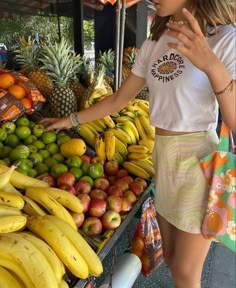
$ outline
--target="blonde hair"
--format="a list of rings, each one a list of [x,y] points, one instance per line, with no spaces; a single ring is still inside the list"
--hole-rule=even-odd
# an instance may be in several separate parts
[[[217,30],[217,26],[222,25],[231,25],[235,26],[235,13],[236,15],[235,6],[235,0],[194,0],[194,1],[191,11],[193,11],[194,15],[197,20],[204,35],[208,35],[207,26],[215,27],[215,34]],[[152,40],[157,41],[166,29],[166,24],[169,20],[170,16],[162,17],[156,15],[151,25],[149,38]]]

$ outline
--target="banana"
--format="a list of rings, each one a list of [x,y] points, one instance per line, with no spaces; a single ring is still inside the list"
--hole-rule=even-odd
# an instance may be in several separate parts
[[[15,277],[6,269],[0,266],[0,287],[3,287],[22,288],[22,287]]]
[[[51,267],[54,272],[55,276],[56,279],[58,284],[61,282],[62,278],[65,273],[65,267],[62,262],[51,247],[44,241],[36,236],[37,235],[30,234],[32,233],[20,232],[21,236],[32,244],[39,250],[41,251],[41,252],[47,260]]]
[[[105,131],[104,134],[105,150],[106,157],[108,161],[113,160],[113,159],[115,152],[115,136],[113,132],[111,131]]]
[[[103,129],[99,124],[98,125],[96,121],[92,121],[87,123],[88,124],[92,127],[92,129],[98,132],[99,133],[103,132],[104,131],[104,127]]]
[[[122,116],[115,118],[115,120],[116,124],[117,123],[129,121],[132,121],[132,118],[128,116]]]
[[[89,122],[81,124],[91,130],[94,135],[97,135],[99,133],[95,128],[93,124],[90,123],[92,122]]]
[[[103,119],[99,119],[92,121],[97,124],[102,130],[103,128],[103,131],[107,128],[105,123],[104,123]]]
[[[34,200],[45,208],[49,213],[54,215],[64,220],[70,224],[73,228],[77,230],[77,228],[75,222],[73,218],[67,209],[56,200],[48,193],[41,190],[39,194],[39,190],[35,190],[32,188],[28,188],[26,189],[26,193],[25,195]]]
[[[148,138],[144,129],[142,125],[138,116],[137,115],[134,119],[134,123],[139,133],[140,138],[142,139],[146,139]]]
[[[67,192],[67,191],[57,188],[49,187],[42,188],[28,187],[26,190],[26,195],[32,195],[43,193],[45,193],[51,196],[63,206],[67,208],[69,210],[78,213],[82,213],[83,211],[83,206],[79,198],[78,198],[72,194]]]
[[[147,101],[141,101],[143,100],[137,102],[139,107],[142,108],[145,112],[149,114],[149,102]]]
[[[10,207],[4,205],[0,205],[0,217],[4,216],[17,215],[22,215],[22,213],[19,209]]]
[[[148,148],[150,153],[152,153],[154,146],[154,140],[152,139],[140,139],[138,142],[139,145],[142,145]]]
[[[69,286],[65,280],[63,278],[59,284],[59,288],[69,288]]]
[[[107,115],[109,116],[106,116],[102,118],[104,122],[108,128],[114,128],[115,127],[115,123],[111,117],[112,116]]]
[[[46,215],[46,213],[35,201],[30,198],[26,196],[23,196],[24,202],[25,200],[25,206],[24,204],[23,210],[27,215],[34,216],[41,216]]]
[[[148,159],[149,159],[149,155],[146,153],[141,153],[137,152],[139,153],[134,152],[130,152],[129,154],[128,152],[128,159],[132,160],[143,159],[141,160]]]
[[[127,149],[128,149],[128,152],[139,153],[146,154],[150,151],[149,150],[146,146],[138,144],[133,144],[135,145],[129,145]]]
[[[112,131],[115,136],[122,142],[126,144],[132,144],[132,139],[128,133],[127,135],[127,132],[118,127],[114,127],[116,128],[110,129],[107,131]]]
[[[84,259],[72,243],[70,239],[61,231],[61,228],[58,228],[53,222],[48,219],[46,214],[46,216],[29,216],[27,223],[27,228],[48,243],[49,246],[53,249],[65,266],[69,269],[71,273],[77,277],[84,279],[88,277],[89,273],[88,266]]]
[[[132,121],[125,122],[124,124],[130,127],[130,128],[133,132],[134,136],[135,134],[136,142],[138,142],[140,137],[139,134],[138,130],[135,125],[133,121],[133,118]]]
[[[0,226],[0,234],[14,232],[19,230],[25,227],[27,221],[27,217],[23,215],[9,215],[7,216],[3,216],[1,217]]]
[[[151,178],[151,175],[150,177],[149,173],[139,166],[129,161],[124,161],[123,164],[122,164],[125,169],[131,174],[135,176],[143,178],[147,180]]]
[[[148,113],[139,106],[138,105],[137,103],[129,103],[126,107],[128,110],[129,111],[139,115],[143,115],[147,117],[149,117],[149,113]]]
[[[43,288],[58,288],[58,284],[55,277],[53,270],[44,256],[35,246],[28,241],[22,237],[20,233],[7,233],[9,234],[0,235],[0,250],[4,249],[4,253],[12,255],[15,258],[18,265],[24,269],[28,275],[34,286],[32,287]]]
[[[104,160],[105,162],[106,158],[105,143],[103,137],[103,135],[101,134],[95,136],[95,143],[94,148],[97,156],[98,156],[103,160]]]
[[[1,188],[1,191],[10,193],[12,194],[21,195],[23,194],[19,192],[21,191],[18,191],[9,181],[5,186]]]
[[[128,125],[123,122],[121,123],[117,123],[116,126],[117,127],[121,129],[125,132],[130,136],[132,142],[128,144],[135,144],[136,142],[136,137],[132,130]]]
[[[19,195],[13,194],[6,192],[1,192],[0,190],[0,205],[4,205],[10,207],[16,208],[20,210],[24,207],[24,201],[22,195],[21,196]]]
[[[50,185],[44,181],[38,180],[40,179],[33,178],[23,174],[16,171],[13,171],[10,178],[10,183],[16,188],[25,190],[24,189],[29,186],[34,187],[47,187]],[[8,171],[10,168],[7,167],[3,165],[0,165],[0,173]],[[5,186],[4,184],[3,187]]]
[[[140,115],[139,117],[138,115],[141,124],[142,124],[143,127],[146,133],[148,139],[154,139],[155,135],[155,128],[150,124],[149,119],[149,118],[142,115]]]
[[[118,162],[119,164],[123,164],[122,163],[124,160],[123,155],[117,151],[116,150],[113,158],[113,160]]]
[[[0,169],[0,189],[4,187],[6,184],[10,182],[10,179],[14,170],[18,167],[14,165],[13,165],[9,168],[6,166],[1,165],[1,166],[6,167],[5,171],[3,170],[2,172]]]
[[[81,123],[80,128],[78,132],[79,134],[85,141],[87,143],[93,148],[94,148],[95,136],[95,134],[86,126],[82,124]]]
[[[132,160],[130,161],[143,169],[152,177],[156,176],[155,175],[155,172],[154,167],[152,161],[151,161],[148,159],[142,160],[144,159],[139,159],[135,160]]]
[[[80,234],[80,233],[71,228],[66,222],[54,216],[48,215],[44,217],[47,219],[57,226],[57,228],[61,230],[71,242],[85,260],[88,266],[89,272],[92,276],[98,276],[103,272],[103,268],[102,263],[97,255],[87,242]]]
[[[127,146],[122,142],[115,136],[115,150],[117,150],[117,152],[118,152],[125,158],[128,153]]]
[[[121,114],[121,116],[126,116],[132,119],[136,116],[135,115],[134,112],[128,111],[129,110],[124,110]]]
[[[113,119],[114,118],[120,117],[120,116],[119,112],[114,112],[110,115]]]
[[[14,257],[8,253],[6,253],[5,249],[2,251],[0,251],[0,266],[4,267],[5,268],[14,275],[16,275],[18,280],[19,278],[25,287],[28,288],[37,288],[31,280],[30,278],[23,267],[19,265]],[[0,287],[8,287],[4,285]],[[16,287],[14,286],[9,286],[12,287]],[[1,243],[1,239],[0,241]]]

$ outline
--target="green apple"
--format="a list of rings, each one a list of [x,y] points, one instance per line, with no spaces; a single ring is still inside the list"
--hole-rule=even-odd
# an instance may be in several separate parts
[[[41,124],[36,124],[32,129],[33,136],[34,135],[37,137],[39,137],[43,134],[44,130],[44,126]]]
[[[16,126],[14,122],[8,121],[4,123],[3,123],[1,127],[3,129],[8,133],[6,134],[13,134],[15,132]]]
[[[30,122],[29,119],[24,116],[21,117],[16,120],[16,125],[17,127],[22,126],[29,126]]]

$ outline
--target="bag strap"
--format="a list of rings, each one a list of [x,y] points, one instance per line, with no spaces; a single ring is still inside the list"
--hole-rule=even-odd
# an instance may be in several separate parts
[[[229,142],[230,130],[222,120],[220,132],[220,137],[219,141],[220,139],[218,146],[218,151],[223,151],[228,152],[229,150]]]

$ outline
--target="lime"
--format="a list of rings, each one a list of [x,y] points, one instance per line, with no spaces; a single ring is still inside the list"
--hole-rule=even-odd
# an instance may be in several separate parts
[[[9,134],[6,139],[5,142],[6,145],[11,147],[14,148],[18,145],[19,145],[19,141],[20,142],[18,137],[14,134]]]
[[[7,133],[6,130],[5,130],[2,128],[0,128],[0,141],[5,141],[7,137]]]
[[[83,173],[81,169],[77,167],[74,167],[70,168],[69,172],[75,176],[76,181],[78,181],[83,175]]]
[[[66,161],[66,165],[69,167],[76,167],[80,168],[82,164],[82,161],[80,157],[76,155],[74,155],[69,157],[68,157]]]
[[[15,132],[16,126],[14,122],[8,121],[4,123],[3,123],[1,127],[3,129],[8,133],[6,134],[11,134]]]
[[[30,168],[29,169],[33,168],[33,164],[31,160],[29,159],[21,159],[19,162],[19,166],[17,167],[22,167],[20,168],[24,169],[23,167],[27,168],[25,169]]]
[[[4,145],[0,140],[0,148],[4,146]]]
[[[36,124],[36,123],[30,120],[29,123],[29,127],[32,129]]]
[[[18,166],[15,170],[20,173],[28,176],[28,172],[25,170],[19,167]]]
[[[84,162],[81,167],[81,169],[83,173],[83,175],[88,175],[89,167],[90,167],[90,163]]]
[[[59,153],[55,153],[52,157],[58,161],[59,163],[63,163],[65,160],[64,156],[63,155]]]
[[[28,158],[30,154],[30,149],[25,145],[21,144],[19,145],[12,149],[12,150],[9,155],[9,157],[11,161],[15,161],[20,159],[24,159]]]
[[[66,130],[62,130],[60,131],[55,135],[57,135],[57,139],[62,136],[68,135],[67,131]]]
[[[21,117],[16,120],[16,125],[17,127],[22,126],[29,126],[30,122],[28,118],[24,116]]]
[[[64,135],[57,137],[57,143],[59,146],[66,142],[70,140],[72,138],[68,135]]]
[[[80,181],[84,181],[88,182],[91,186],[92,188],[93,184],[93,179],[89,176],[85,175],[81,177],[80,180]]]
[[[50,152],[49,151],[45,149],[42,149],[37,152],[42,155],[43,159],[45,159],[49,157],[50,157]]]
[[[36,124],[32,129],[33,136],[34,135],[37,137],[39,137],[43,134],[44,130],[44,126],[40,124]]]
[[[46,164],[49,169],[51,169],[54,165],[58,164],[58,161],[54,158],[50,157],[45,159],[44,158],[43,163]]]
[[[16,126],[15,134],[16,134],[18,138],[23,140],[30,136],[31,135],[31,131],[29,127],[25,126],[18,126],[17,128]]]
[[[40,163],[43,162],[43,158],[41,154],[37,153],[31,153],[29,157],[29,158],[32,162],[34,166],[36,163]]]
[[[9,155],[12,150],[12,148],[8,146],[2,146],[4,147],[0,147],[0,159],[2,159],[9,156]]]
[[[25,141],[23,141],[25,145],[29,145],[33,143],[33,142],[37,140],[37,137],[35,135],[31,135],[25,139],[23,140]]]
[[[42,141],[46,144],[54,143],[56,141],[57,137],[56,133],[52,131],[46,131],[45,133],[44,131],[41,137]]]
[[[33,142],[32,141],[32,145],[34,145],[38,150],[46,148],[45,147],[44,141],[43,143],[41,140],[37,140]]]
[[[68,172],[68,169],[66,165],[59,163],[55,165],[50,169],[51,176],[52,175],[55,179],[56,178],[63,173]]]
[[[59,146],[55,143],[51,143],[46,145],[46,149],[50,152],[51,155],[55,155],[54,154],[59,152]]]
[[[49,169],[46,164],[42,163],[37,163],[34,165],[34,169],[37,171],[37,175],[40,175],[44,173],[49,171]]]
[[[33,178],[35,178],[37,175],[37,171],[36,170],[32,168],[33,169],[29,169],[28,173],[28,177],[29,176]]]
[[[39,150],[33,145],[28,145],[29,150],[30,148],[30,153],[35,153]]]

